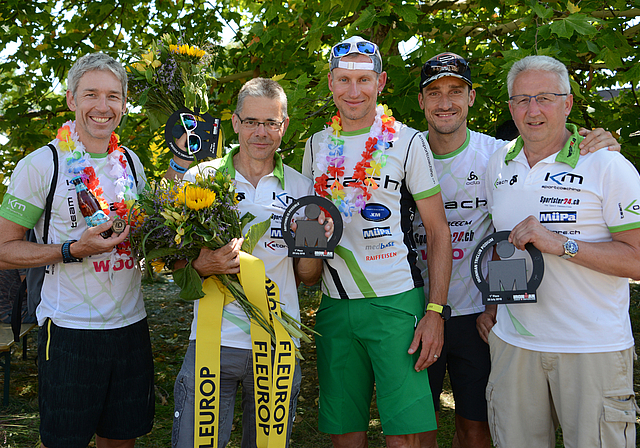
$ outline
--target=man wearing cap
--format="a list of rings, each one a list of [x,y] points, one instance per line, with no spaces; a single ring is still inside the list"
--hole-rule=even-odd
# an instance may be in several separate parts
[[[421,71],[419,102],[428,123],[428,130],[425,135],[434,154],[434,164],[441,185],[446,214],[452,237],[452,272],[447,305],[451,310],[451,318],[444,324],[444,345],[440,358],[428,368],[430,385],[437,415],[444,376],[448,369],[455,401],[456,419],[456,432],[453,447],[491,447],[485,391],[490,369],[489,349],[486,340],[488,331],[495,321],[495,307],[485,310],[480,292],[471,279],[470,259],[476,245],[493,230],[487,207],[485,188],[485,172],[489,157],[507,142],[467,129],[467,114],[477,95],[472,85],[470,65],[461,57],[453,53],[442,53],[428,60]],[[584,153],[606,146],[619,150],[620,146],[612,136],[601,128],[590,133],[580,146]],[[419,218],[414,223],[414,234],[419,250],[418,264],[425,278],[425,284],[429,284],[429,271],[425,263],[428,253],[425,244],[425,231]],[[436,430],[420,435],[422,448],[437,447]],[[424,288],[429,302],[428,288]]]
[[[440,354],[443,330],[443,306],[446,302],[451,263],[450,236],[432,156],[423,134],[394,120],[386,108],[375,103],[387,80],[377,45],[355,36],[332,47],[328,83],[339,114],[333,118],[331,127],[313,135],[307,142],[303,163],[303,173],[314,180],[316,193],[331,199],[341,212],[344,222],[344,232],[335,257],[324,264],[322,301],[316,316],[318,367],[320,390],[319,429],[330,434],[335,447],[366,447],[370,403],[375,382],[378,408],[388,447],[418,447],[418,433],[434,429],[436,425],[426,369]],[[427,262],[431,276],[430,293],[431,305],[425,313],[423,281],[416,263],[416,252],[412,232],[412,220],[417,210],[422,215],[429,253]]]

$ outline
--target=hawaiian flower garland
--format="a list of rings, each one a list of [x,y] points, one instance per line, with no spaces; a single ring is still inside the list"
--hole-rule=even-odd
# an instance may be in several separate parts
[[[344,139],[340,138],[340,131],[342,130],[340,113],[333,117],[325,131],[325,137],[320,143],[320,150],[317,155],[317,169],[323,174],[315,178],[315,190],[317,194],[331,200],[343,215],[345,222],[350,222],[352,215],[361,212],[371,197],[369,189],[374,190],[379,188],[374,178],[380,176],[381,169],[385,166],[388,157],[385,153],[400,126],[392,116],[392,111],[385,105],[377,105],[374,122],[370,129],[369,136],[365,144],[365,149],[361,154],[362,158],[355,166],[351,178],[346,186],[351,188],[345,192]],[[332,183],[328,186],[329,179],[333,179]]]
[[[75,121],[68,121],[58,130],[57,137],[58,147],[64,152],[69,152],[66,162],[68,174],[72,177],[80,176],[84,184],[93,193],[100,204],[105,214],[109,215],[109,204],[102,196],[103,190],[100,186],[100,182],[91,163],[91,158],[84,145],[80,140],[75,128]],[[114,206],[117,215],[126,220],[130,206],[127,202],[131,203],[138,198],[132,188],[135,184],[135,180],[132,175],[127,174],[127,162],[123,149],[118,143],[118,136],[112,132],[108,147],[107,162],[109,166],[108,172],[109,176],[115,179],[114,184],[116,199]],[[117,248],[119,254],[130,254],[129,243],[126,241]]]

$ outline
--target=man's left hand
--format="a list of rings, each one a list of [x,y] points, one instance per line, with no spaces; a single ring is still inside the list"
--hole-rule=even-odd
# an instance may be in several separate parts
[[[584,128],[579,129],[579,135],[585,136],[585,138],[579,145],[581,155],[585,155],[590,152],[594,152],[601,149],[606,149],[619,152],[621,151],[621,147],[617,140],[610,132],[600,128],[591,131]]]
[[[422,343],[421,353],[415,365],[415,370],[419,372],[425,369],[436,361],[440,355],[443,346],[444,338],[444,321],[438,313],[432,312],[426,312],[424,317],[419,321],[415,331],[413,340],[408,351],[409,354],[414,354]]]

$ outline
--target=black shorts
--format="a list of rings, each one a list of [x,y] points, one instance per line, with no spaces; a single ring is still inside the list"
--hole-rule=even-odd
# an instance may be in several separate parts
[[[153,363],[147,318],[124,328],[105,330],[82,330],[57,327],[49,318],[39,330],[38,342],[40,432],[42,443],[49,448],[86,448],[94,434],[104,438],[127,440],[146,434],[152,429],[155,406],[153,378]]]
[[[487,421],[487,406],[485,394],[490,368],[490,357],[489,346],[481,338],[476,328],[476,320],[479,314],[452,317],[452,318],[445,322],[444,335],[444,344],[440,358],[433,364],[428,367],[429,381],[436,411],[439,410],[440,396],[446,371],[448,370],[454,397],[456,414],[471,421]]]

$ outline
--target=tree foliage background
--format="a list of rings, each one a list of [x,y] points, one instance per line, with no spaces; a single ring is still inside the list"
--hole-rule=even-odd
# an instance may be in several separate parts
[[[281,148],[285,162],[299,167],[306,138],[323,127],[335,111],[326,82],[330,45],[356,33],[379,44],[389,80],[380,100],[390,106],[398,119],[420,130],[427,127],[417,101],[420,66],[429,58],[443,51],[454,51],[469,60],[478,97],[470,113],[470,128],[493,134],[497,126],[509,118],[505,79],[512,62],[530,54],[547,54],[568,64],[573,83],[574,107],[568,120],[589,128],[600,126],[619,134],[624,154],[640,167],[639,37],[640,25],[640,0],[524,1],[506,0],[426,1],[404,0],[227,0],[211,1],[73,0],[41,1],[27,0],[0,0],[0,48],[4,48],[0,78],[0,132],[9,140],[0,147],[3,162],[0,177],[7,179],[20,157],[52,140],[59,125],[73,117],[64,100],[67,71],[78,57],[91,51],[105,51],[124,63],[131,61],[134,53],[148,50],[151,42],[169,31],[190,44],[214,44],[216,80],[211,89],[212,115],[221,117],[228,145],[235,136],[229,122],[241,84],[254,76],[275,77],[288,93],[291,122]],[[160,131],[153,133],[143,110],[128,115],[118,131],[124,144],[139,154],[152,178],[165,172],[169,156]],[[237,32],[226,47],[220,43],[225,24]],[[597,91],[625,86],[617,96],[605,100]],[[408,41],[415,44],[408,54],[401,54],[399,44]]]

